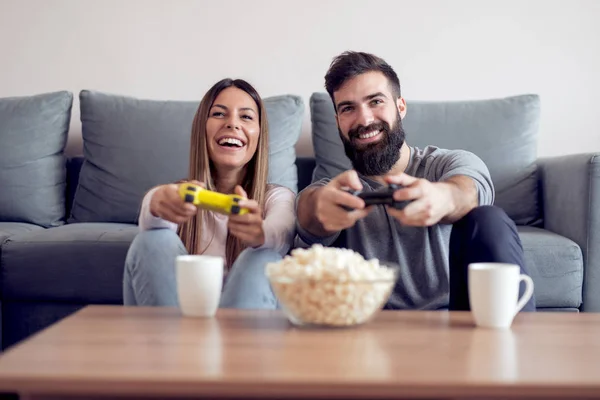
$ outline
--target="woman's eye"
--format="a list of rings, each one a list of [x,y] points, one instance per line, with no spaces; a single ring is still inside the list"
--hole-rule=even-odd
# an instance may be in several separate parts
[[[248,115],[243,115],[242,118],[249,120],[253,120],[252,116]]]

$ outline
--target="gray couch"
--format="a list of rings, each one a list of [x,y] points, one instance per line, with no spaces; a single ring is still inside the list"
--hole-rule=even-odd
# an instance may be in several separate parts
[[[124,258],[130,243],[137,231],[136,222],[139,204],[144,192],[154,185],[185,177],[190,126],[197,102],[151,101],[82,90],[80,97],[85,157],[65,159],[63,152],[70,118],[72,94],[64,92],[29,97],[0,99],[0,290],[0,299],[3,349],[19,341],[88,304],[122,304],[121,284]],[[539,107],[538,96],[518,96],[510,98],[471,102],[425,103],[409,102],[409,112],[404,122],[410,145],[429,144],[472,150],[489,165],[497,192],[496,202],[518,223],[540,310],[600,311],[600,154],[583,154],[538,160],[535,153]],[[317,178],[332,175],[348,167],[337,133],[331,104],[324,93],[315,93],[311,98],[310,107],[315,158],[296,158],[294,146],[300,134],[304,107],[298,96],[280,96],[266,99],[270,128],[270,180],[298,191]]]

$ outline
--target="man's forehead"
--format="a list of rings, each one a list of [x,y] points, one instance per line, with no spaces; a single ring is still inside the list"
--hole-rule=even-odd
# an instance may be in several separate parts
[[[392,94],[389,86],[389,82],[383,73],[376,71],[371,71],[352,78],[345,82],[338,90],[334,92],[334,96],[336,103],[343,101],[352,101],[357,102],[365,97],[379,92],[389,96]]]

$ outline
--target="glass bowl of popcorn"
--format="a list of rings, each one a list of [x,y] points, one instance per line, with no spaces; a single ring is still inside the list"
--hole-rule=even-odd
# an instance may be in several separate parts
[[[290,321],[295,325],[321,327],[347,327],[363,324],[372,318],[386,303],[397,279],[398,268],[381,265],[377,259],[366,260],[358,253],[351,250],[314,245],[308,249],[295,249],[281,261],[267,264],[266,274],[283,310]]]

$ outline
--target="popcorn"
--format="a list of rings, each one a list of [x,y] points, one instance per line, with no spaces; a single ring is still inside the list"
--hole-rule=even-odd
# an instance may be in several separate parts
[[[294,323],[339,326],[345,326],[363,323],[375,313],[387,301],[395,280],[395,271],[379,264],[377,259],[366,260],[358,253],[348,249],[330,248],[317,244],[308,249],[294,249],[291,254],[279,262],[266,264],[266,273],[270,280],[273,290]]]

